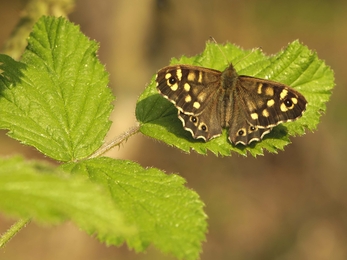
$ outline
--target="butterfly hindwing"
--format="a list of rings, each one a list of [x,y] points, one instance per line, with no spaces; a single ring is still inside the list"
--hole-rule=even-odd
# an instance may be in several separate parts
[[[179,111],[178,114],[179,119],[182,121],[184,129],[190,132],[195,139],[201,138],[207,141],[211,139],[219,136],[222,132],[222,128],[220,124],[219,116],[216,109],[215,111],[211,111],[212,116],[214,113],[214,116],[208,117],[205,116],[205,113],[198,115],[188,115],[183,113]],[[209,109],[213,107],[207,108]]]

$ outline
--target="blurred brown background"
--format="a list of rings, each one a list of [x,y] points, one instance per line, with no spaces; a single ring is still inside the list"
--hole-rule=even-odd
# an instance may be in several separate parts
[[[314,0],[298,1],[252,0],[246,1],[228,0],[105,0],[101,1],[79,0],[69,18],[87,35],[101,44],[99,56],[110,74],[110,86],[117,98],[112,119],[114,123],[107,139],[111,139],[126,130],[135,123],[134,111],[137,98],[158,69],[168,64],[171,57],[201,53],[209,36],[213,36],[219,43],[232,42],[246,49],[261,47],[266,54],[274,54],[293,40],[298,39],[312,49],[335,71],[336,87],[316,132],[292,139],[293,143],[277,154],[269,154],[256,158],[249,157],[245,158],[234,154],[230,157],[218,158],[211,154],[202,156],[195,153],[185,154],[164,144],[140,135],[134,136],[123,146],[108,153],[111,157],[138,161],[143,167],[156,167],[169,173],[176,172],[187,180],[187,186],[198,192],[206,205],[206,211],[209,217],[209,230],[200,259],[282,260],[327,259],[341,260],[347,259],[347,164],[346,152],[347,136],[346,99],[347,81],[345,67],[347,52],[347,2],[343,0]],[[122,259],[142,260],[147,259],[174,259],[151,247],[144,253],[136,254],[125,247],[107,247],[90,237],[70,223],[54,227],[43,227],[32,223],[14,238],[0,253],[0,259],[63,259],[67,260]],[[0,1],[0,50],[13,30],[27,1],[22,0]],[[25,147],[8,138],[2,130],[0,136],[0,156],[20,154],[30,159],[46,159],[31,147]],[[0,232],[4,231],[15,221],[0,214]]]

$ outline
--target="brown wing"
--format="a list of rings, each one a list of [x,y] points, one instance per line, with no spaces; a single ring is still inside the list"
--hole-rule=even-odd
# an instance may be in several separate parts
[[[238,94],[238,98],[247,111],[245,114],[247,121],[252,125],[254,125],[260,128],[266,128],[273,127],[281,123],[293,121],[301,117],[306,108],[307,102],[304,96],[297,91],[290,87],[280,83],[246,76],[239,76]]]
[[[156,80],[157,84],[157,88],[160,93],[171,102],[182,112],[189,115],[197,115],[202,113],[207,105],[215,99],[217,98],[217,90],[220,85],[221,75],[220,71],[200,67],[185,65],[178,65],[172,66],[165,67],[158,71]]]

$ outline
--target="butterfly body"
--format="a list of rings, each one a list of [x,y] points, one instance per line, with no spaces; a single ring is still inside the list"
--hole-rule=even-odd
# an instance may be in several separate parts
[[[234,144],[240,144],[247,145],[252,142],[261,140],[265,134],[269,133],[273,127],[281,123],[291,121],[301,117],[306,108],[307,101],[300,93],[286,85],[273,81],[246,76],[239,76],[231,63],[223,72],[217,70],[188,65],[178,65],[165,67],[158,71],[156,80],[158,92],[175,105],[178,110],[178,117],[182,121],[184,129],[190,132],[195,139],[201,138],[207,141],[220,135],[223,128],[228,128],[228,139]]]

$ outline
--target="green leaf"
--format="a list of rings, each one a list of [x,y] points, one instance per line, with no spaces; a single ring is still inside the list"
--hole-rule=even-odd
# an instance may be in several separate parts
[[[21,64],[12,60],[4,55],[0,56],[3,71],[0,81],[0,128],[9,129],[8,135],[20,141],[25,144],[33,146],[46,155],[60,161],[70,161],[84,158],[88,156],[100,147],[111,123],[108,119],[112,109],[111,101],[114,99],[108,86],[108,76],[103,67],[98,60],[96,53],[98,46],[95,42],[89,40],[80,32],[78,28],[63,18],[43,17],[36,23],[30,36],[28,45],[23,55]]]
[[[62,166],[65,170],[75,174],[88,176],[92,181],[108,189],[115,203],[123,212],[127,221],[138,228],[138,233],[132,236],[126,238],[128,246],[138,251],[143,251],[151,243],[164,252],[170,253],[179,258],[190,259],[197,259],[201,250],[201,243],[205,238],[205,234],[207,226],[206,221],[206,216],[203,210],[203,204],[196,193],[184,186],[185,180],[177,175],[167,175],[160,171],[154,168],[144,169],[137,164],[129,161],[114,160],[109,158],[95,158],[97,159],[88,160],[77,163],[70,163]]]
[[[67,220],[72,220],[80,227],[85,230],[90,234],[96,234],[99,239],[115,243],[116,239],[119,245],[123,241],[122,237],[134,233],[134,229],[124,223],[124,219],[122,215],[105,191],[98,185],[78,176],[73,176],[65,174],[61,171],[41,162],[26,162],[19,158],[13,158],[9,159],[0,159],[0,210],[11,215],[23,218],[30,218],[42,223],[51,223],[55,224]]]
[[[156,86],[154,77],[149,85],[139,98],[136,109],[136,116],[141,125],[140,131],[144,134],[163,141],[188,153],[192,149],[202,154],[206,154],[208,150],[216,154],[227,156],[233,151],[246,156],[248,152],[254,156],[263,154],[264,149],[275,154],[279,150],[283,150],[286,145],[290,143],[289,136],[303,135],[306,127],[310,130],[316,129],[320,116],[325,110],[325,104],[329,99],[334,83],[334,76],[332,71],[322,60],[318,59],[317,54],[311,51],[296,40],[288,45],[286,49],[273,56],[266,57],[260,50],[246,51],[232,44],[220,45],[208,42],[203,53],[193,57],[183,57],[171,60],[171,64],[185,64],[223,70],[232,62],[240,75],[247,75],[277,81],[293,87],[305,96],[308,102],[307,110],[301,118],[294,122],[285,123],[278,126],[260,142],[254,142],[247,146],[231,144],[227,139],[227,133],[224,129],[222,136],[206,142],[200,139],[193,139],[190,133],[184,130],[180,121],[177,116],[177,109],[168,101],[159,95]]]

